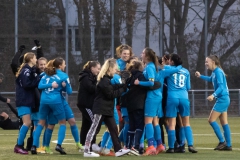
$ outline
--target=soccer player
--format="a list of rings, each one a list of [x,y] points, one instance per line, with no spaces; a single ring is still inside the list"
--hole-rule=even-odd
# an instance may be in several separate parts
[[[169,149],[165,152],[168,153],[174,153],[174,144],[176,136],[175,135],[175,129],[177,113],[178,109],[182,118],[185,134],[188,144],[188,148],[189,152],[196,153],[197,153],[193,146],[193,137],[192,130],[190,124],[189,118],[190,114],[190,103],[188,97],[188,91],[190,88],[190,75],[188,70],[184,68],[183,68],[178,71],[178,72],[171,75],[167,78],[168,89],[167,102],[166,113],[166,117],[168,117],[169,122],[168,139]],[[176,66],[182,65],[182,61],[180,57],[176,54],[171,54],[170,59],[170,65],[173,66],[178,67]],[[185,145],[183,145],[182,148],[185,148]]]
[[[232,151],[231,138],[231,133],[228,121],[227,111],[230,104],[230,100],[228,87],[227,85],[226,76],[220,64],[219,58],[215,55],[211,55],[207,57],[206,56],[205,64],[208,70],[211,70],[212,72],[211,76],[207,76],[201,75],[198,71],[194,74],[198,77],[206,81],[211,82],[212,82],[214,89],[214,93],[207,97],[207,100],[212,101],[215,99],[216,101],[215,105],[213,107],[208,120],[216,135],[219,140],[219,143],[214,150]],[[224,133],[225,141],[224,139],[219,126],[217,122],[216,121],[218,117],[224,131]]]
[[[67,74],[63,72],[66,66],[65,61],[61,58],[55,58],[53,61],[53,67],[47,67],[45,70],[46,75],[42,77],[38,87],[40,88],[38,89],[44,89],[41,95],[40,106],[39,115],[40,113],[39,120],[40,118],[39,123],[35,132],[34,137],[33,145],[31,149],[32,154],[37,154],[36,149],[37,144],[46,120],[48,115],[49,115],[50,111],[52,111],[54,116],[57,118],[60,125],[58,135],[58,141],[57,145],[55,149],[56,150],[62,154],[66,154],[61,146],[62,143],[65,137],[66,127],[66,119],[63,101],[62,100],[62,90],[66,90],[67,95],[72,93],[72,89],[70,83],[69,78]],[[63,84],[63,83],[66,83],[65,88]]]
[[[28,152],[24,149],[23,144],[25,138],[28,130],[31,124],[31,117],[30,119],[31,112],[31,108],[35,108],[35,89],[37,86],[39,82],[39,77],[36,73],[34,67],[36,64],[37,60],[35,54],[31,52],[29,52],[24,55],[24,61],[16,74],[16,104],[18,112],[18,116],[22,117],[23,123],[22,127],[21,127],[19,132],[17,145],[15,146],[14,151],[16,153],[24,154],[28,154]]]
[[[144,155],[154,155],[162,152],[166,149],[165,148],[162,144],[161,135],[161,130],[159,125],[159,121],[158,117],[162,117],[163,115],[162,109],[161,107],[162,95],[160,87],[159,89],[153,90],[149,90],[147,94],[147,97],[145,103],[145,109],[144,113],[145,117],[145,128],[146,136],[148,143],[148,147],[145,152]],[[134,84],[136,85],[147,86],[152,86],[154,85],[154,81],[158,81],[158,60],[155,53],[152,49],[148,48],[145,48],[142,53],[142,59],[146,66],[143,72],[144,76],[148,81],[143,81],[135,80]],[[157,143],[157,148],[154,147],[154,143],[155,139]]]

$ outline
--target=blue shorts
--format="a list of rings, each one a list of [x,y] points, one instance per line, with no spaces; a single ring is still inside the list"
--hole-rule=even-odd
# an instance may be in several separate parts
[[[213,105],[213,110],[220,113],[227,112],[227,110],[230,104],[230,98],[227,94],[227,96],[223,96],[216,99],[216,102],[214,106]]]
[[[121,113],[122,117],[123,117],[127,116],[128,118],[128,112],[126,107],[121,107]]]
[[[22,118],[22,116],[29,114],[31,115],[31,107],[23,106],[19,106],[18,108],[17,106],[18,116]]]
[[[31,120],[36,121],[40,120],[39,119],[39,112],[34,112],[32,113],[31,114]]]
[[[145,101],[145,105],[144,114],[145,117],[154,117],[159,116],[159,113],[161,117],[163,115],[161,115],[162,113],[162,107],[160,107],[162,102],[161,99],[156,98],[152,99],[154,98],[148,99],[148,97]]]
[[[58,121],[65,119],[66,119],[63,103],[59,103],[57,104],[40,104],[40,108],[39,110],[40,116],[38,117],[42,120],[46,120],[48,117],[48,113],[49,115],[50,111],[52,111],[54,116],[56,117]]]
[[[159,118],[163,117],[164,113],[163,115],[162,102],[162,100],[159,106],[158,113],[158,118]]]
[[[166,117],[173,118],[177,117],[177,112],[179,112],[182,117],[190,116],[190,103],[188,99],[171,98],[169,99],[167,99],[166,113]]]
[[[64,109],[66,117],[66,120],[68,120],[75,117],[74,116],[74,115],[71,108],[67,102],[66,100],[63,100],[64,105],[63,103],[64,107]]]
[[[58,124],[58,119],[54,116],[52,111],[50,111],[47,118],[46,123],[46,124],[53,125]]]

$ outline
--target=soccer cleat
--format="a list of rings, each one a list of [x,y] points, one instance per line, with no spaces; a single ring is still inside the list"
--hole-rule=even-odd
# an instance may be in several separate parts
[[[21,146],[15,145],[14,150],[15,153],[26,154],[28,154],[28,151],[23,148],[23,146]]]
[[[192,146],[189,146],[188,148],[189,152],[195,153],[199,152]]]
[[[232,151],[232,146],[226,146],[223,148],[219,149],[219,151]]]
[[[161,144],[157,146],[156,151],[156,155],[164,151],[165,149],[165,147]]]
[[[115,156],[118,157],[126,154],[130,152],[130,150],[128,149],[120,149],[119,151],[115,153]]]
[[[37,154],[37,151],[36,146],[32,146],[31,149],[31,154]]]
[[[182,146],[177,147],[179,148],[174,148],[174,152],[177,153],[185,153],[185,144]]]
[[[141,148],[140,146],[139,150],[139,154],[142,155],[144,152],[144,148]]]
[[[53,153],[50,149],[50,147],[45,147],[45,153],[48,154],[53,154]]]
[[[97,144],[92,144],[92,151],[95,152],[99,153],[101,149]]]
[[[174,153],[174,148],[170,148],[165,152],[168,153]]]
[[[115,153],[112,151],[108,149],[104,149],[101,151],[101,155],[106,156],[115,156]]]
[[[46,153],[45,148],[46,147],[41,147],[37,148],[37,153]]]
[[[156,148],[153,146],[151,146],[147,148],[145,153],[143,153],[143,156],[154,155],[156,155]]]
[[[56,145],[55,150],[59,152],[60,154],[65,155],[66,153],[63,148],[59,145]]]
[[[136,156],[140,156],[139,151],[132,147],[129,153],[130,153]]]
[[[225,141],[223,142],[219,142],[219,144],[213,149],[216,150],[220,150],[226,146],[226,142]]]
[[[100,155],[96,153],[92,152],[87,152],[89,153],[84,152],[83,157],[100,157]]]
[[[83,152],[84,150],[84,146],[83,148],[82,144],[79,143],[79,141],[77,144],[76,142],[76,149],[80,151],[78,152]]]

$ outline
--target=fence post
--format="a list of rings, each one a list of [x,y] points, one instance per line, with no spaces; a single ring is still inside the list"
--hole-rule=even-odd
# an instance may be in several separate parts
[[[238,100],[239,112],[239,117],[240,115],[240,88],[238,91]]]
[[[195,117],[195,103],[194,90],[192,90],[192,117]]]

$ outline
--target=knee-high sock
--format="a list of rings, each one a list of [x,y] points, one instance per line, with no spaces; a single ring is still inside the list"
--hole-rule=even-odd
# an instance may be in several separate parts
[[[188,144],[188,146],[193,146],[193,137],[192,130],[190,126],[185,126],[187,127],[184,127],[185,134]]]
[[[105,131],[102,137],[101,146],[101,148],[104,148],[108,139],[108,138],[110,135],[110,133],[106,131]]]
[[[161,133],[161,129],[159,125],[155,125],[157,126],[154,126],[154,137],[156,141],[157,145],[157,146],[162,144]]]
[[[221,130],[217,122],[215,121],[213,122],[210,123],[210,124],[212,127],[214,131],[220,142],[224,142],[224,140],[223,136],[221,132]]]
[[[33,143],[34,144],[32,145],[37,147],[39,144],[39,140],[43,127],[42,125],[38,125],[34,133]]]
[[[49,147],[52,135],[53,132],[54,131],[48,128],[45,130],[45,143],[46,147]]]
[[[147,123],[145,127],[146,137],[148,141],[148,147],[153,146],[154,140],[154,129],[152,123],[148,123],[148,125]]]
[[[182,127],[181,126],[180,131],[179,135],[180,133],[180,139],[181,143],[179,145],[181,146],[185,144],[185,139],[186,139],[184,127]]]
[[[62,145],[62,143],[65,137],[66,129],[66,125],[61,124],[59,128],[58,135],[58,143],[56,144],[61,145]]]
[[[113,147],[113,144],[112,139],[110,134],[109,136],[106,143],[106,149],[110,149],[109,150]]]
[[[232,146],[231,143],[231,132],[230,128],[228,124],[226,124],[221,127],[223,127],[225,139],[228,147]]]
[[[24,141],[25,138],[28,131],[29,127],[23,124],[22,127],[21,127],[19,132],[17,144],[19,145],[23,145]]]
[[[119,140],[122,142],[124,142],[123,136],[124,134],[123,135],[124,130],[123,132],[124,129],[124,127],[120,132],[119,136]]]
[[[43,147],[46,146],[46,128],[43,135],[42,144]]]
[[[169,148],[172,148],[173,150],[175,141],[176,138],[175,134],[175,130],[168,130],[168,140]]]
[[[80,141],[78,128],[77,128],[76,124],[72,126],[71,125],[71,130],[72,136],[73,136],[76,143],[79,143]]]

